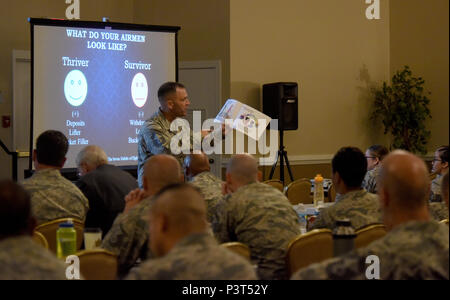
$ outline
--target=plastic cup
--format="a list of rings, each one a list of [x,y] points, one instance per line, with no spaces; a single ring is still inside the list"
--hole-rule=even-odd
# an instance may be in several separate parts
[[[85,228],[84,231],[84,240],[85,250],[90,250],[94,249],[99,248],[101,247],[102,237],[102,230],[99,228]]]

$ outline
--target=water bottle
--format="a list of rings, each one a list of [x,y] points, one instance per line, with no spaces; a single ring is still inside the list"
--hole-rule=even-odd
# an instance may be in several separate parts
[[[57,255],[57,257],[63,259],[70,255],[75,254],[77,249],[76,246],[76,240],[77,236],[72,219],[67,222],[59,224],[59,227],[56,233]]]
[[[349,252],[354,249],[354,240],[356,237],[355,231],[351,224],[350,219],[345,219],[336,221],[336,226],[333,231],[334,256],[335,257],[340,256]]]
[[[313,201],[314,203],[314,207],[322,206],[324,203],[324,195],[323,182],[323,178],[320,173],[314,178],[314,196]]]
[[[307,232],[307,213],[306,209],[303,204],[297,204],[299,205],[295,205],[294,208],[297,213],[299,220],[300,229],[300,233],[303,234]]]

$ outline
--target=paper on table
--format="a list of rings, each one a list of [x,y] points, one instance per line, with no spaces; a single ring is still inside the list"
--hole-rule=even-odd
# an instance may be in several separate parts
[[[234,99],[229,99],[222,108],[218,115],[215,117],[215,122],[221,123],[225,123],[225,120],[232,120],[232,128],[247,135],[248,136],[258,141],[262,135],[272,119],[266,115],[255,109]]]

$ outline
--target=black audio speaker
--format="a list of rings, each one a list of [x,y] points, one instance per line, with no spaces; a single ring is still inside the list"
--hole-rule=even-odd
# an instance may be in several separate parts
[[[272,83],[263,85],[263,113],[274,119],[278,119],[279,125],[278,123],[279,130],[298,130],[298,84],[290,82],[279,82],[277,83]]]

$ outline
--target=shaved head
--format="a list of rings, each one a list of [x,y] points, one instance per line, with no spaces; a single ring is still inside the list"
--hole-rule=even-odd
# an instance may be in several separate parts
[[[208,156],[204,153],[199,154],[191,154],[187,156],[186,157],[184,161],[185,168],[185,172],[187,177],[193,177],[201,173],[210,171],[210,166]]]
[[[430,183],[428,170],[423,160],[416,156],[405,151],[397,150],[388,155],[383,161],[378,180],[382,190],[389,195],[389,197],[395,206],[400,207],[406,211],[411,211],[422,208],[427,205],[430,189]]]
[[[258,163],[256,159],[252,156],[248,154],[239,154],[233,156],[230,160],[227,167],[227,173],[231,175],[236,180],[243,184],[247,184],[258,180]]]
[[[170,251],[179,240],[189,235],[197,233],[204,233],[207,229],[206,205],[203,197],[197,189],[190,185],[182,183],[168,186],[163,189],[157,194],[153,203],[150,209],[150,247],[153,253],[157,256],[161,256]]]
[[[180,175],[181,173],[181,169],[180,165],[176,159],[172,156],[168,155],[154,155],[147,161],[144,167],[144,190],[151,192],[155,194],[164,187],[173,184],[180,183],[181,179]]]

